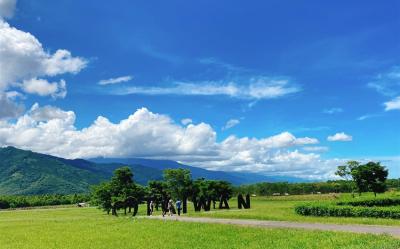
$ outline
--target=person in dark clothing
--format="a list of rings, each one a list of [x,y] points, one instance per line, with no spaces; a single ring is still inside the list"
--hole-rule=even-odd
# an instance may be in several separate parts
[[[178,199],[176,202],[176,207],[178,212],[178,216],[180,216],[181,210],[181,201]]]

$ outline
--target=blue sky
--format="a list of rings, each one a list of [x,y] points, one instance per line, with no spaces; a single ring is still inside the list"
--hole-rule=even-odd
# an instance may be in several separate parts
[[[4,14],[9,5],[3,5],[3,22],[23,32],[29,33],[41,43],[44,52],[51,56],[59,49],[64,49],[73,54],[65,60],[79,59],[83,63],[73,68],[63,69],[53,73],[36,71],[27,77],[3,79],[3,85],[0,89],[3,93],[17,92],[24,96],[6,98],[8,102],[23,109],[16,115],[7,117],[8,128],[18,122],[19,115],[28,115],[33,104],[74,113],[73,130],[80,131],[92,126],[99,116],[105,117],[112,123],[117,124],[144,106],[149,112],[167,117],[182,130],[190,123],[181,124],[181,119],[190,119],[194,126],[204,123],[215,133],[214,145],[220,147],[230,137],[256,139],[259,147],[262,140],[286,132],[298,138],[312,138],[319,141],[301,144],[294,142],[292,147],[274,147],[267,158],[246,147],[246,155],[237,161],[208,159],[194,160],[188,158],[224,152],[218,148],[215,152],[210,146],[202,152],[173,152],[174,148],[147,153],[146,157],[169,158],[212,169],[258,171],[264,174],[287,174],[299,176],[308,175],[307,163],[313,163],[312,174],[329,178],[334,164],[348,159],[379,160],[389,167],[393,177],[400,176],[400,38],[400,3],[395,1],[376,2],[372,1],[254,1],[247,3],[240,1],[115,1],[106,4],[98,1],[0,0],[4,2],[16,2],[11,15]],[[119,154],[105,152],[100,155],[82,152],[68,154],[42,147],[29,139],[0,141],[0,145],[15,145],[64,156],[140,156],[134,145],[129,152]],[[42,78],[49,82],[66,82],[65,95],[61,97],[49,92],[38,94],[38,84],[23,82],[30,77]],[[280,153],[296,153],[318,155],[317,161],[305,161],[303,165],[290,167],[292,161],[286,161],[287,169],[280,171],[271,165],[280,165]],[[318,163],[330,165],[322,170]]]

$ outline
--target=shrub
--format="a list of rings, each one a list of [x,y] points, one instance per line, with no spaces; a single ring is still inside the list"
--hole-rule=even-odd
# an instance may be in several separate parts
[[[295,206],[295,213],[306,216],[321,216],[344,217],[364,217],[385,218],[400,219],[400,207],[370,207],[352,206],[348,206],[328,204],[303,204]]]
[[[368,199],[364,200],[346,201],[338,202],[337,205],[344,206],[350,205],[351,206],[362,206],[371,207],[376,206],[380,207],[393,206],[400,205],[400,198],[381,198],[377,199]]]

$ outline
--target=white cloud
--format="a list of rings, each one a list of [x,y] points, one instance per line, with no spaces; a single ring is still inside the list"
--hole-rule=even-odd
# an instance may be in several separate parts
[[[38,103],[35,103],[31,108],[28,113],[30,117],[34,120],[39,122],[42,121],[49,121],[55,119],[66,120],[71,119],[72,123],[73,123],[75,119],[75,115],[74,112],[70,111],[67,112],[60,109],[56,107],[50,106],[48,106],[40,107]]]
[[[0,92],[0,120],[6,118],[14,118],[19,116],[23,111],[23,106],[19,104],[17,104],[12,100],[19,94],[15,92],[3,93]]]
[[[400,110],[400,96],[397,97],[389,101],[384,103],[385,107],[385,111],[396,110]]]
[[[193,122],[192,119],[188,118],[184,118],[186,119],[182,119],[181,122],[183,125],[187,125],[192,123]]]
[[[366,114],[357,118],[358,121],[362,121],[368,119],[378,117],[382,115],[380,114]]]
[[[4,21],[0,20],[0,91],[5,91],[8,89],[26,85],[19,83],[26,81],[31,83],[37,81],[36,78],[42,78],[48,76],[55,76],[66,73],[76,74],[85,67],[87,63],[85,59],[78,57],[73,57],[69,51],[62,49],[57,50],[54,54],[45,51],[40,42],[31,34],[12,27]],[[29,89],[29,93],[43,93],[43,89],[36,90],[25,86],[24,90]],[[60,86],[65,85],[65,83],[60,83]],[[42,81],[40,86],[44,85]]]
[[[345,132],[339,132],[341,133],[337,133],[331,136],[328,136],[327,139],[329,141],[352,141],[353,137],[344,133]]]
[[[65,98],[67,93],[66,86],[66,84],[64,80],[60,80],[60,82],[53,82],[51,83],[46,80],[42,79],[33,78],[28,80],[24,80],[21,87],[24,91],[25,92],[31,94],[36,94],[42,96],[51,96],[54,98]]]
[[[314,152],[325,152],[329,150],[329,148],[325,146],[308,146],[301,148],[305,151]]]
[[[171,87],[126,87],[115,91],[114,94],[120,95],[133,94],[156,95],[215,95],[223,95],[235,98],[255,100],[276,98],[300,91],[301,89],[293,84],[287,79],[277,79],[261,76],[248,79],[247,82],[241,82],[241,83],[233,81],[228,82],[218,81],[211,81],[191,83],[183,82],[175,82]]]
[[[223,126],[222,130],[226,130],[231,128],[239,124],[240,122],[240,120],[236,119],[231,119],[229,120],[228,120],[224,127]]]
[[[0,121],[0,146],[10,145],[22,148],[69,158],[81,157],[86,158],[102,156],[107,157],[135,157],[160,158],[178,160],[188,164],[210,169],[259,172],[265,174],[283,174],[310,178],[331,177],[334,170],[333,163],[329,163],[321,159],[319,155],[314,153],[304,153],[291,149],[305,145],[319,143],[316,138],[297,138],[289,132],[285,132],[269,137],[258,139],[254,138],[230,136],[219,143],[216,132],[207,123],[191,124],[182,127],[165,115],[152,113],[145,108],[139,109],[127,118],[117,123],[113,123],[104,117],[98,117],[90,126],[80,129],[75,128],[75,113],[71,111],[65,111],[58,108],[49,106],[41,107],[36,103],[25,115],[19,117],[16,122]]]
[[[381,94],[387,96],[392,96],[396,95],[400,93],[400,66],[396,66],[394,67],[393,67],[389,70],[387,72],[376,75],[372,81],[367,84],[367,86],[374,89]]]
[[[131,76],[122,76],[120,77],[107,79],[105,80],[100,80],[98,84],[101,85],[116,84],[126,82],[131,80],[134,78]]]
[[[16,0],[0,0],[0,19],[5,18],[11,18],[13,17],[16,6]]]
[[[325,109],[324,108],[323,113],[328,114],[332,114],[339,113],[343,112],[343,109],[342,108],[334,107],[335,108]]]

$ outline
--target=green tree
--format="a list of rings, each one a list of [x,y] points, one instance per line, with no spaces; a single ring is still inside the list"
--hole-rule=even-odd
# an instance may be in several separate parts
[[[353,198],[354,196],[354,189],[356,185],[358,187],[356,188],[360,191],[358,192],[361,193],[364,187],[363,182],[357,182],[355,178],[354,179],[354,174],[357,173],[357,170],[360,165],[360,163],[356,161],[349,161],[345,164],[347,165],[338,166],[338,168],[335,174],[343,178],[351,183],[351,190]]]
[[[109,182],[105,182],[93,187],[92,190],[91,198],[92,196],[92,204],[96,205],[104,211],[105,211],[109,214],[112,208],[112,191],[111,186]]]
[[[148,188],[148,196],[154,200],[156,205],[156,210],[158,210],[159,206],[160,203],[161,205],[162,200],[167,198],[168,194],[167,190],[168,191],[166,183],[162,181],[150,181],[149,180],[147,190]]]
[[[367,164],[361,165],[356,168],[352,171],[353,178],[354,178],[360,191],[372,191],[376,197],[376,193],[381,193],[385,192],[387,188],[386,186],[386,182],[388,174],[388,170],[383,166],[381,166],[379,162],[368,162]]]
[[[183,202],[183,213],[187,213],[187,199],[191,192],[192,186],[192,179],[190,170],[180,168],[178,169],[168,169],[164,170],[164,174],[163,177],[169,192],[172,197],[177,199],[181,199]]]
[[[141,202],[144,198],[146,194],[145,188],[141,186],[134,183],[133,178],[133,173],[129,167],[123,167],[115,170],[114,174],[109,182],[106,182],[94,187],[92,191],[92,198],[94,202],[101,208],[109,213],[112,208],[114,214],[117,208],[124,208],[126,214],[126,209],[129,205],[129,208],[135,203]]]

